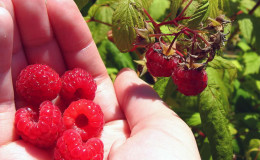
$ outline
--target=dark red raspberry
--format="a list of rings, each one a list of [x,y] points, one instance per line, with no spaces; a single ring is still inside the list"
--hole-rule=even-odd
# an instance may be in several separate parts
[[[179,58],[178,58],[174,56],[167,56],[162,53],[163,52],[159,42],[157,42],[150,47],[146,53],[145,58],[146,56],[146,64],[147,68],[151,75],[152,75],[155,77],[169,77],[172,75],[173,71],[177,66],[179,62]]]
[[[89,139],[86,143],[83,143],[80,135],[77,131],[73,129],[69,129],[64,132],[62,136],[58,139],[55,149],[54,154],[54,159],[57,160],[84,160],[103,160],[104,148],[103,142],[99,139],[97,138],[93,138]]]
[[[60,111],[58,107],[52,104],[53,103],[49,101],[45,101],[40,105],[40,109],[39,118],[36,113],[29,108],[22,108],[18,110],[17,111],[15,115],[15,124],[17,131],[17,132],[22,138],[24,140],[33,144],[37,146],[46,148],[49,147],[53,146],[58,138],[61,134],[64,129],[61,112]]]
[[[207,80],[208,80],[206,71],[203,69],[204,70],[189,69],[185,69],[182,67],[178,67],[178,68],[174,70],[174,74],[173,74],[172,78],[174,82],[177,86],[178,87],[178,91],[182,93],[187,96],[193,96],[197,95],[203,91],[207,86]]]
[[[75,69],[65,72],[63,76],[61,77],[62,81],[62,88],[60,94],[63,99],[71,99],[75,100],[80,99],[86,99],[93,100],[95,96],[95,91],[96,93],[97,86],[92,76],[86,71],[80,68],[75,68]]]
[[[69,106],[65,111],[63,116],[63,120],[65,125],[67,129],[75,129],[79,132],[82,137],[84,141],[90,138],[98,136],[101,132],[103,128],[104,122],[104,116],[100,106],[89,100],[84,99],[80,99],[80,100],[72,102]]]
[[[28,102],[33,104],[37,104],[37,105],[46,100],[51,100],[57,97],[58,93],[60,92],[61,86],[61,80],[58,74],[53,69],[46,65],[38,64],[28,65],[25,69],[24,68],[21,72],[16,82],[16,90],[18,94],[22,97]]]

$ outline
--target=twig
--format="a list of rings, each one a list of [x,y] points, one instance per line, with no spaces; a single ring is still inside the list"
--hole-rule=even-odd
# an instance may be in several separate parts
[[[258,0],[258,1],[253,8],[249,11],[249,15],[252,15],[257,8],[260,4],[260,0]]]
[[[185,7],[182,11],[178,16],[179,18],[182,17],[182,16],[188,7],[189,7],[193,0],[190,0],[190,1]]]
[[[107,23],[93,18],[90,19],[85,21],[88,23],[91,22],[95,22],[99,23],[112,27],[112,24]]]

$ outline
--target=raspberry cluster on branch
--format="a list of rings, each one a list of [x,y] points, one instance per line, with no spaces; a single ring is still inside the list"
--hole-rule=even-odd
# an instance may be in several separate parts
[[[144,58],[145,66],[151,75],[155,77],[172,77],[174,83],[178,86],[178,90],[185,95],[190,96],[194,96],[202,92],[207,87],[207,75],[205,70],[207,63],[213,60],[217,51],[223,46],[226,39],[226,34],[224,32],[225,25],[231,22],[224,19],[223,15],[219,16],[215,19],[209,18],[204,25],[202,22],[198,29],[189,28],[186,24],[180,24],[184,20],[192,18],[184,16],[186,10],[193,0],[191,0],[185,7],[178,16],[172,20],[166,21],[171,16],[171,12],[161,23],[156,23],[145,9],[143,9],[149,20],[145,21],[145,28],[140,29],[138,28],[135,29],[137,34],[136,42],[134,44],[135,48],[141,47],[147,49]],[[162,33],[160,26],[169,25],[176,27],[176,31],[172,33]],[[174,38],[170,42],[169,39],[170,36]],[[151,23],[153,27],[151,27],[149,23]]]

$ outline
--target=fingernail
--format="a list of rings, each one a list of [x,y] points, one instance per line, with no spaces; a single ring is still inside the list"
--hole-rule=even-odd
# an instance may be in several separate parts
[[[120,73],[118,73],[116,78],[117,78],[122,74],[128,73],[126,74],[130,75],[128,74],[136,75],[137,76],[136,72],[133,70],[129,68],[123,68],[123,69],[118,72]]]
[[[123,68],[118,74],[118,75],[124,72],[131,72],[131,74],[136,74],[135,71],[130,68]]]

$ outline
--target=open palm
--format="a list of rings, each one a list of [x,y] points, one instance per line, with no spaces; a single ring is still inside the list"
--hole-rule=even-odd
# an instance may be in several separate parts
[[[135,72],[128,69],[121,70],[113,86],[113,84],[108,75],[105,67],[99,55],[95,44],[92,39],[91,34],[86,24],[73,0],[28,0],[24,1],[18,0],[0,0],[0,20],[0,131],[0,159],[7,160],[53,159],[53,150],[44,150],[33,146],[18,139],[15,133],[14,124],[14,115],[17,107],[22,105],[21,101],[15,99],[13,83],[21,70],[29,64],[40,63],[47,64],[53,68],[60,74],[75,67],[79,67],[84,69],[91,73],[95,79],[98,87],[94,101],[101,106],[105,116],[105,126],[101,136],[104,143],[104,148],[105,152],[104,159],[127,160],[187,159],[200,159],[195,140],[191,131],[187,125],[172,111],[163,103],[153,89],[143,81],[136,76]]]

